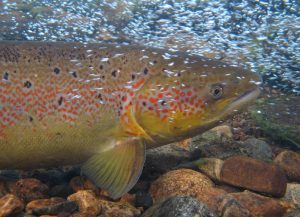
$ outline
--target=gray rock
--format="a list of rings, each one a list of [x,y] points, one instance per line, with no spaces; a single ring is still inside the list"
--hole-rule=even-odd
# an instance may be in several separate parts
[[[162,146],[154,149],[147,150],[146,162],[145,165],[143,173],[144,176],[151,180],[156,179],[159,175],[164,173],[175,167],[180,164],[185,163],[191,160],[191,156],[190,152],[173,144],[169,144],[169,145]]]
[[[265,161],[269,162],[272,161],[273,155],[271,147],[264,141],[259,139],[254,138],[250,138],[242,142],[239,143],[241,146],[242,151],[248,156],[256,159]]]
[[[294,210],[290,212],[289,212],[282,217],[300,217],[300,209],[296,209]]]
[[[294,183],[288,183],[287,186],[286,192],[284,196],[285,201],[286,200],[292,204],[294,204],[294,206],[299,208],[300,210],[300,184]]]
[[[146,211],[142,216],[143,217],[217,217],[217,215],[212,212],[206,205],[200,202],[196,199],[191,197],[185,196],[178,196],[174,197],[171,197],[153,206]]]
[[[249,211],[245,208],[232,196],[228,194],[229,195],[225,195],[221,200],[220,204],[218,208],[219,216],[226,217],[251,217],[251,215]]]

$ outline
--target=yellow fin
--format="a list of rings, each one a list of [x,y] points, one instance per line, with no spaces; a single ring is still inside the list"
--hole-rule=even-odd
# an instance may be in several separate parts
[[[85,162],[82,168],[82,172],[88,177],[95,182],[97,186],[108,191],[109,195],[114,199],[118,198],[129,191],[136,183],[141,174],[143,167],[145,159],[145,146],[141,140],[133,138],[124,141],[117,145],[113,149],[97,154],[93,156]]]

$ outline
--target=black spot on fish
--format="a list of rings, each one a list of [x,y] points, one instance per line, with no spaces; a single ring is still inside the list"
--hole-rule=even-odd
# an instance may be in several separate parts
[[[102,80],[105,80],[105,75],[102,75],[101,79],[102,77]]]
[[[53,70],[56,75],[58,75],[60,73],[60,69],[56,67],[55,66],[54,70]]]
[[[32,86],[32,83],[30,81],[26,81],[24,84],[24,87],[29,88],[33,87]]]
[[[7,81],[9,78],[9,73],[8,72],[4,72],[3,79]]]
[[[161,102],[162,107],[163,106],[166,105],[166,101],[164,100],[162,101]]]
[[[155,60],[154,59],[153,64],[156,64],[157,62],[157,60]]]
[[[103,69],[103,65],[101,65],[98,67],[102,70]]]
[[[100,92],[97,96],[98,99],[102,101],[103,101],[102,94]]]
[[[77,78],[78,77],[76,72],[74,71],[71,73],[74,78]]]
[[[146,67],[144,70],[144,74],[147,75],[148,73],[148,69]]]
[[[117,75],[117,71],[115,70],[113,70],[111,74],[112,74],[113,77],[116,77]]]
[[[146,102],[142,102],[143,106],[146,106]]]
[[[136,78],[135,74],[132,74],[131,76],[132,80],[135,80],[135,76]]]
[[[58,105],[61,106],[63,102],[64,98],[61,96],[58,101]]]
[[[33,122],[33,117],[31,116],[29,116],[29,121],[32,122]]]

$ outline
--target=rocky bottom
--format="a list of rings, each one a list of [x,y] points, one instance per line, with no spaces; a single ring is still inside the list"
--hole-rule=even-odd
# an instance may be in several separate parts
[[[10,171],[1,171],[0,194],[0,217],[14,217],[55,216],[62,217],[66,216],[79,217],[133,217],[137,216],[148,217],[189,217],[193,216],[210,217],[300,217],[300,153],[282,148],[263,135],[251,122],[246,113],[235,117],[229,122],[194,138],[148,151],[146,164],[141,178],[132,190],[121,198],[117,200],[110,199],[105,191],[98,188],[90,181],[80,175],[79,167],[64,168],[26,172]]]

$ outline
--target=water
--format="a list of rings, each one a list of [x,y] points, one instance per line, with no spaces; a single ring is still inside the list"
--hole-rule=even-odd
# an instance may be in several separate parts
[[[240,65],[264,75],[264,79],[274,87],[299,95],[300,89],[300,8],[298,0],[275,1],[257,1],[253,0],[239,1],[198,1],[194,0],[184,1],[174,0],[164,1],[160,0],[152,1],[135,0],[121,1],[104,0],[72,1],[41,0],[21,1],[3,0],[0,4],[0,39],[13,40],[74,41],[88,42],[106,40],[124,40],[151,46],[183,51],[220,59],[234,65]]]

